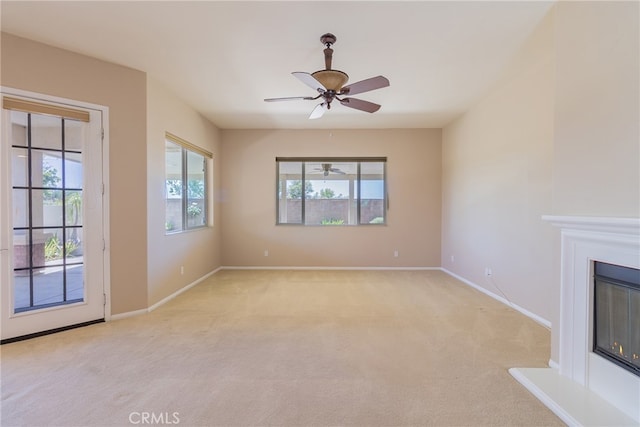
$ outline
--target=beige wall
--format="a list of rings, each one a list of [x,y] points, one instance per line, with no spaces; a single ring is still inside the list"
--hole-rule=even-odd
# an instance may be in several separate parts
[[[442,266],[500,295],[505,294],[514,302],[557,325],[559,318],[559,231],[538,221],[541,214],[629,217],[640,217],[639,48],[638,2],[559,2],[539,27],[506,76],[487,98],[443,130],[443,228]],[[551,359],[557,361],[559,342],[557,328],[553,326]],[[489,280],[483,275],[485,266],[492,267],[493,275]]]
[[[561,215],[640,217],[640,125],[639,12],[640,2],[559,2],[557,6],[556,44],[557,56],[554,170],[553,214]]]
[[[223,150],[222,184],[223,266],[324,266],[347,267],[438,267],[440,263],[440,221],[441,131],[437,129],[411,130],[222,130]],[[386,156],[390,207],[388,211],[388,225],[379,227],[275,226],[276,170],[275,157],[282,157],[305,156]],[[393,258],[394,249],[399,250],[399,257]],[[264,257],[263,250],[269,250],[269,257]]]
[[[147,246],[146,225],[147,215],[146,192],[146,76],[141,72],[3,33],[1,43],[1,86],[9,87],[97,104],[109,107],[109,149],[110,173],[108,185],[110,201],[111,308],[114,315],[147,307]]]
[[[147,226],[149,306],[156,303],[187,285],[211,272],[221,265],[221,256],[220,247],[221,237],[220,204],[215,201],[213,216],[214,220],[213,227],[169,235],[165,235],[165,166],[165,133],[169,132],[193,144],[213,153],[213,178],[209,181],[214,183],[212,195],[217,197],[220,180],[220,135],[216,127],[150,76],[147,80],[147,132],[148,136],[147,153],[147,200],[149,213]],[[184,274],[180,273],[184,266]]]
[[[553,229],[540,218],[551,211],[554,101],[553,14],[551,12],[540,24],[502,79],[486,97],[461,117],[443,129],[443,182],[442,267],[486,289],[551,322],[557,318],[559,290],[554,268],[556,237]],[[493,271],[489,278],[484,274],[487,266]]]
[[[640,79],[639,2],[559,2],[555,7],[555,53],[556,57],[552,213],[556,215],[630,217],[640,217]],[[559,345],[559,333],[555,327],[552,332],[552,358],[557,361]],[[557,282],[560,276],[560,254],[557,248],[554,256]]]

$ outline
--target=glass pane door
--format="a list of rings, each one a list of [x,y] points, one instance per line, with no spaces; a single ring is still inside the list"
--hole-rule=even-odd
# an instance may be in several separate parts
[[[15,313],[59,305],[75,303],[84,301],[83,219],[83,167],[82,142],[86,124],[82,122],[53,116],[11,110],[11,188],[12,192],[14,308]]]
[[[105,139],[103,129],[108,129],[108,108],[22,91],[18,94],[2,92],[0,151],[0,344],[79,325],[97,322],[104,319],[108,304],[108,193],[103,174],[108,168],[108,160],[102,153],[108,149],[108,132]]]

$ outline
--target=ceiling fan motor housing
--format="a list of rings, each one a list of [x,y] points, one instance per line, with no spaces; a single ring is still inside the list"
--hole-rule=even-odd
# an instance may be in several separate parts
[[[337,94],[347,82],[349,78],[347,74],[341,71],[337,70],[320,70],[311,74],[317,80],[328,90],[335,91]]]
[[[335,43],[337,39],[336,36],[331,33],[326,33],[321,36],[320,40],[322,44],[328,47]]]

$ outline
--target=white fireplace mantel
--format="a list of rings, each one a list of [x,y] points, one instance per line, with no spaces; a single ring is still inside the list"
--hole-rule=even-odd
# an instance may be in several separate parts
[[[560,343],[558,369],[514,368],[509,372],[569,425],[631,425],[640,426],[640,378],[592,352],[592,331],[593,261],[600,261],[640,269],[640,218],[575,217],[571,216],[544,216],[543,220],[561,228],[561,309],[558,330]]]
[[[598,217],[562,216],[543,215],[542,219],[561,229],[563,233],[574,231],[575,232],[586,232],[590,234],[601,233],[607,233],[612,238],[620,237],[627,240],[636,245],[640,245],[640,218],[620,218]]]

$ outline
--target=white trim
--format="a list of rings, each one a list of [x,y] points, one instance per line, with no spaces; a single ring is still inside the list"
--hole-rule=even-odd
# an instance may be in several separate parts
[[[124,319],[130,317],[146,314],[158,308],[201,282],[220,271],[223,267],[219,267],[214,270],[206,274],[193,282],[178,290],[154,304],[145,309],[141,309],[128,312],[111,315],[110,318],[111,321]]]
[[[627,234],[640,236],[640,218],[617,218],[595,217],[567,216],[561,216],[543,215],[541,220],[549,222],[556,227],[564,229],[585,230],[585,231],[602,232],[621,234]]]
[[[0,91],[3,94],[18,96],[22,98],[27,98],[39,103],[48,102],[54,104],[65,105],[71,108],[83,108],[100,111],[106,109],[108,112],[108,107],[101,105],[68,98],[50,95],[37,92],[30,91],[4,86],[0,86]]]
[[[503,297],[493,293],[485,288],[482,287],[450,271],[445,268],[441,268],[441,270],[449,275],[500,302],[512,308],[550,330],[553,324],[549,321],[523,308],[516,304],[509,301]]]
[[[549,367],[556,370],[559,370],[559,366],[560,366],[558,362],[552,359],[549,359],[548,364]]]
[[[110,153],[109,108],[101,112],[103,113],[102,121],[103,132],[102,145],[102,164],[103,186],[104,191],[103,196],[103,224],[104,244],[105,248],[103,252],[103,268],[105,304],[104,309],[104,317],[105,321],[109,321],[111,317],[111,270],[110,219],[110,162],[109,151]]]
[[[340,267],[331,267],[323,266],[325,267],[311,266],[223,266],[219,269],[226,270],[392,270],[403,271],[438,270],[442,270],[442,267],[356,267],[352,266]]]
[[[102,317],[106,321],[111,318],[110,307],[111,286],[110,275],[110,259],[109,238],[110,234],[109,209],[109,193],[108,189],[109,177],[109,106],[102,105],[36,92],[4,86],[0,86],[0,94],[12,96],[41,103],[64,106],[89,110],[95,115],[100,114],[100,127],[104,132],[102,138],[102,172],[102,180],[105,188],[102,200],[102,237],[105,242],[105,248],[102,252],[102,295],[97,295],[97,290],[93,298],[99,299],[102,310]],[[63,305],[59,308],[68,308],[81,305]],[[92,296],[86,294],[87,300]],[[91,120],[90,126],[96,122]],[[38,310],[38,314],[46,312]],[[1,308],[0,314],[4,314]],[[60,316],[55,320],[61,320]]]
[[[219,268],[206,274],[200,278],[185,286],[166,297],[154,304],[148,307],[148,313],[156,309],[185,292],[193,287],[211,276],[221,269]]]
[[[561,228],[561,298],[560,302],[558,367],[557,375],[562,378],[553,381],[572,382],[576,387],[565,387],[578,395],[585,394],[582,389],[599,396],[635,421],[637,426],[640,421],[640,378],[592,352],[593,326],[593,262],[598,261],[640,269],[640,218],[575,217],[571,216],[543,216],[543,220]],[[544,389],[554,385],[546,374],[531,374],[529,381]],[[571,401],[549,392],[549,397],[569,411],[567,404],[574,405]]]
[[[508,371],[512,376],[528,390],[546,406],[565,423],[569,426],[581,426],[582,424],[568,412],[564,410],[562,406],[558,404],[551,398],[538,386],[525,375],[523,374],[521,369],[517,368],[510,368]]]
[[[122,313],[111,315],[109,321],[115,321],[144,314],[148,314],[148,309],[141,309],[139,310],[138,310]]]
[[[569,426],[638,426],[637,422],[597,394],[562,375],[556,369],[542,368],[512,368],[508,370],[512,376]]]

